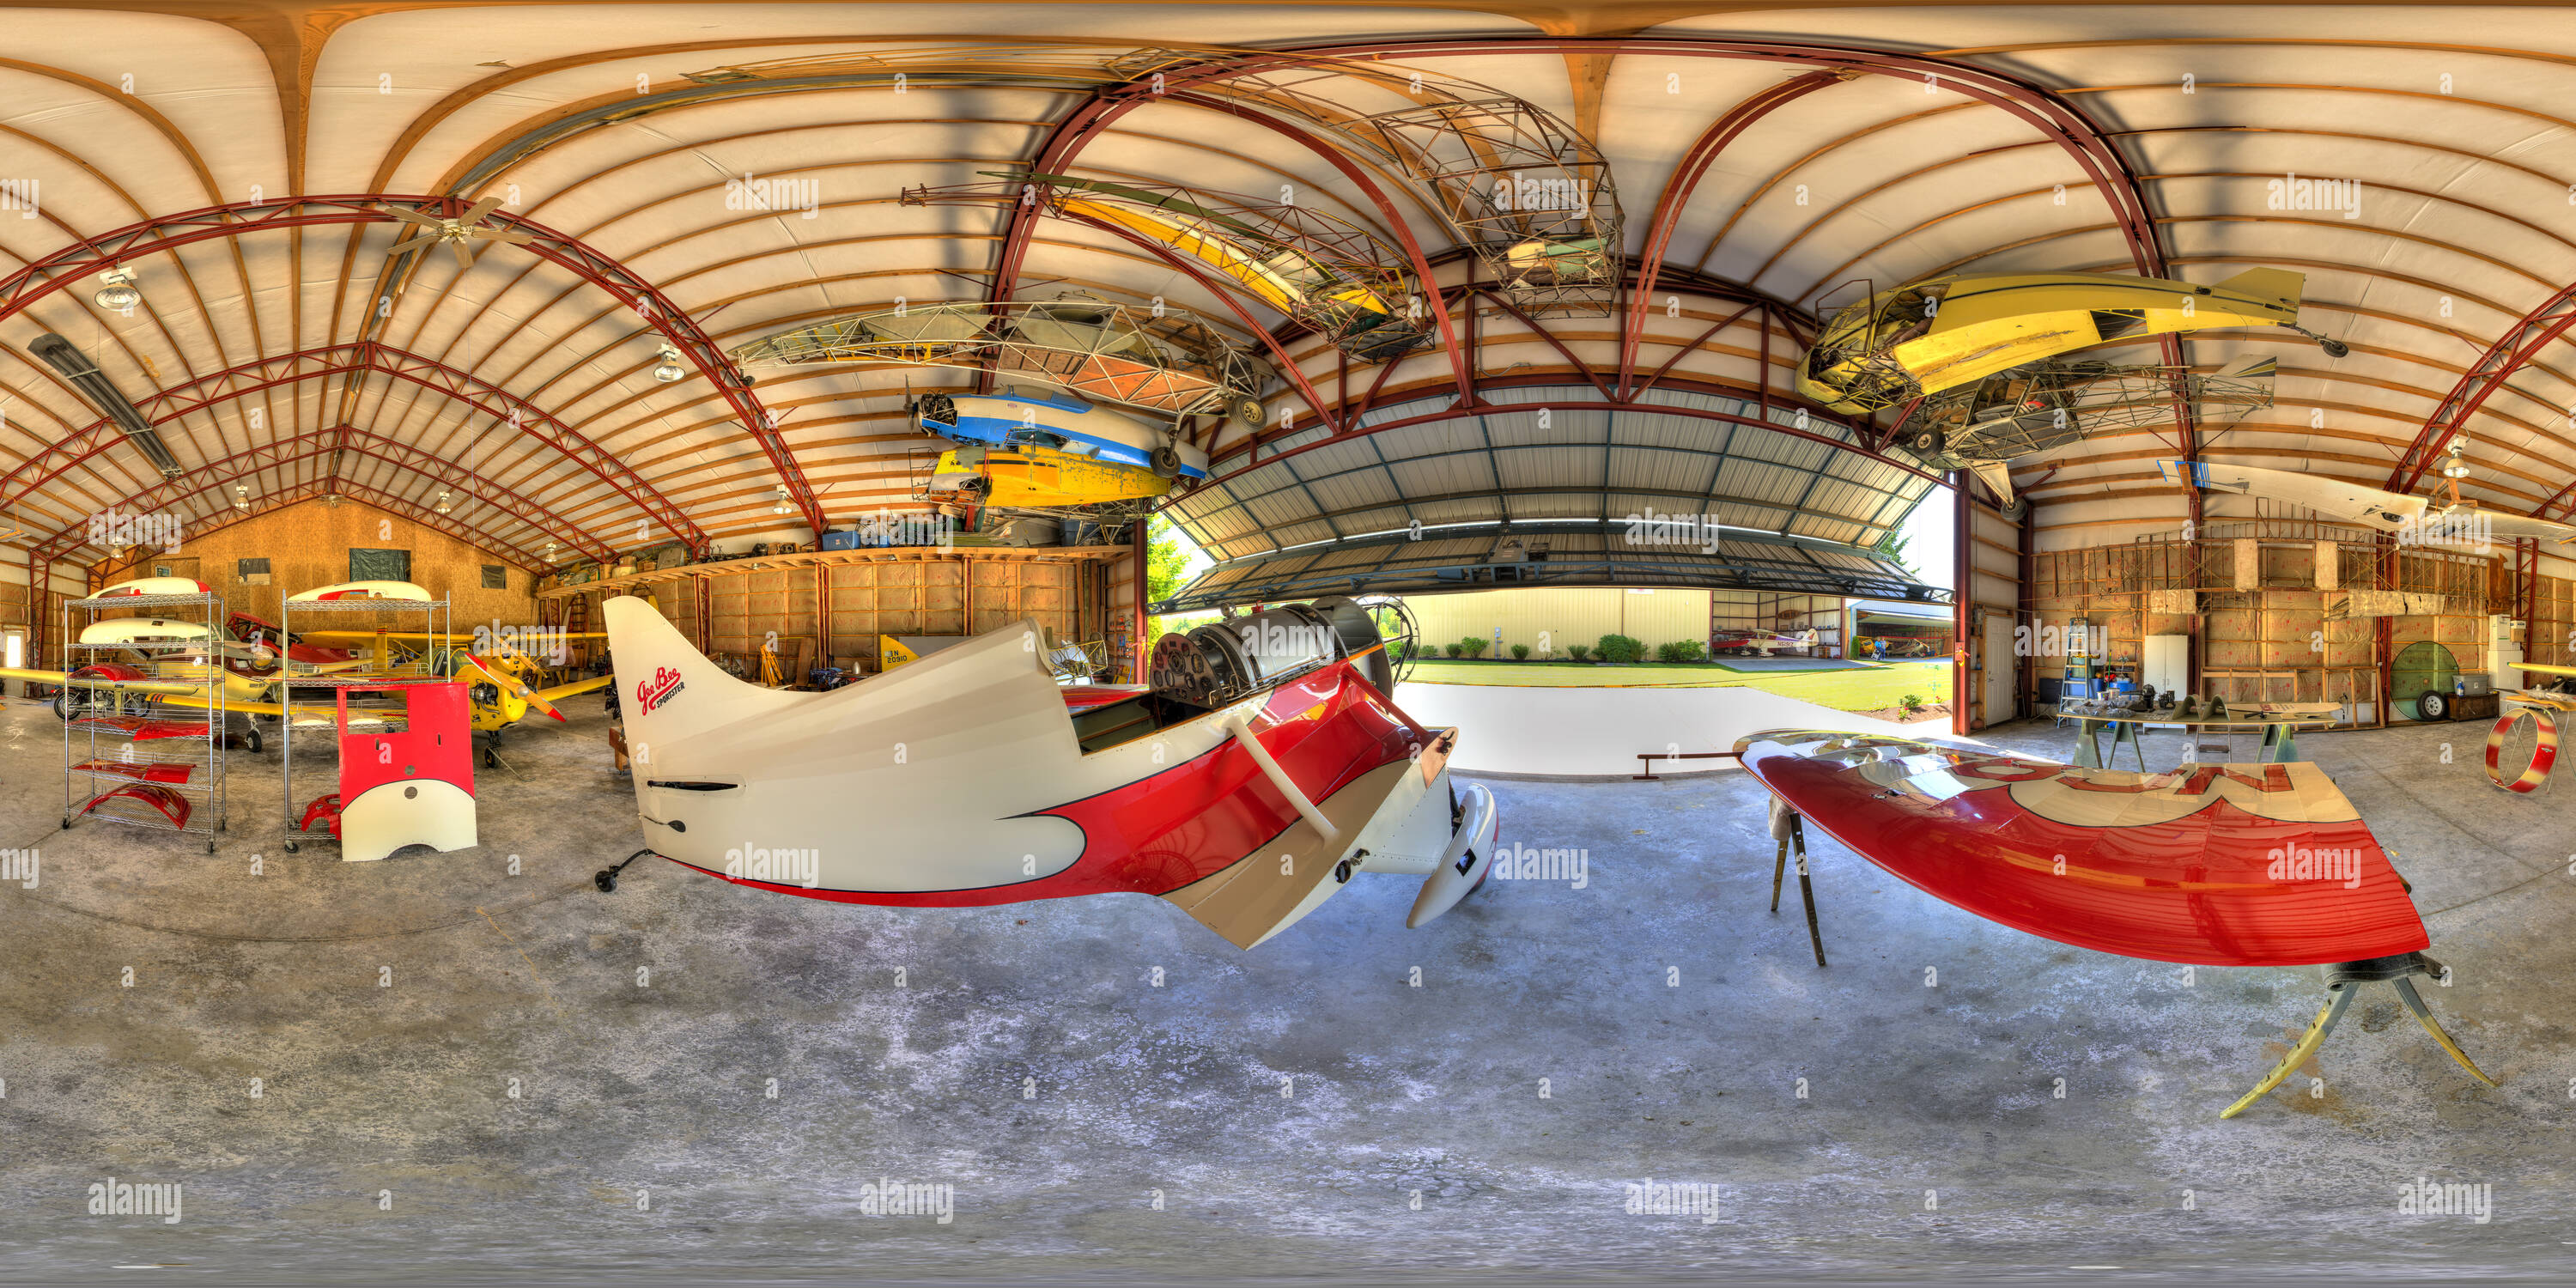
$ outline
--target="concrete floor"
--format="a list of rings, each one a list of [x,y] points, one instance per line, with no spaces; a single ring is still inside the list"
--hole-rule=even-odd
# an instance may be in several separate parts
[[[1586,882],[1499,881],[1424,931],[1402,929],[1411,882],[1365,879],[1260,951],[1239,953],[1163,902],[1138,896],[935,913],[842,906],[739,889],[651,860],[601,896],[589,873],[640,845],[626,785],[607,775],[596,702],[510,751],[523,776],[486,778],[480,851],[341,865],[328,846],[282,854],[273,758],[235,758],[233,833],[219,856],[96,823],[58,831],[58,734],[44,708],[12,698],[0,712],[0,845],[41,849],[39,887],[0,886],[0,1281],[87,1282],[175,1275],[233,1282],[1069,1279],[1642,1277],[2099,1279],[2260,1274],[2563,1276],[2576,1234],[2569,857],[2576,840],[2565,801],[2511,799],[2483,783],[2469,726],[2304,739],[2398,855],[2458,982],[2430,1000],[2503,1089],[2475,1086],[2378,992],[2320,1056],[2325,1096],[2285,1090],[2231,1123],[2214,1115],[2254,1080],[2323,995],[2313,970],[2180,970],[2066,948],[1969,918],[1820,842],[1817,884],[1832,968],[1815,968],[1796,911],[1766,915],[1771,856],[1757,788],[1737,772],[1657,783],[1497,783],[1509,842],[1587,852]],[[2492,1185],[2493,1220],[2398,1216],[2397,1186],[2416,1178]],[[862,1215],[862,1186],[880,1178],[954,1186],[954,1221]],[[84,1214],[88,1184],[183,1183],[183,1220]],[[1648,1180],[1719,1186],[1717,1219],[1623,1212],[1624,1185]],[[2064,755],[2068,735],[2021,725],[1992,740]]]

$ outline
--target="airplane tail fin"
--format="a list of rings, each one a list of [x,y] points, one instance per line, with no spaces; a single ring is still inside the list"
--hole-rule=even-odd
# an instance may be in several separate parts
[[[692,737],[746,720],[765,718],[823,695],[767,689],[733,677],[695,649],[659,611],[632,595],[608,598],[603,608],[620,711],[629,745],[679,747]]]

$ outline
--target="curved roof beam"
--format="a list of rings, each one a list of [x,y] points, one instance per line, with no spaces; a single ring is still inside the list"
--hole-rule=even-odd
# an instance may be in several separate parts
[[[689,515],[617,457],[540,408],[469,373],[408,352],[372,342],[352,342],[245,363],[156,391],[136,403],[156,427],[212,406],[287,385],[370,372],[381,373],[438,394],[494,420],[508,421],[629,501],[695,549],[703,549],[708,538]],[[113,421],[102,417],[50,446],[0,478],[0,510],[5,510],[70,470],[124,443]],[[579,548],[605,548],[606,544],[587,537],[566,543]],[[218,390],[214,387],[242,378],[250,383]]]
[[[131,256],[268,229],[397,222],[386,210],[397,206],[448,219],[464,214],[464,203],[454,198],[362,194],[295,198],[271,203],[241,203],[167,215],[90,238],[41,258],[0,279],[0,322],[95,270]],[[716,387],[765,454],[818,535],[826,525],[816,499],[747,380],[697,324],[650,283],[615,261],[554,230],[494,209],[485,221],[532,236],[525,248],[591,283],[634,311],[693,363]],[[669,523],[675,533],[690,529]]]

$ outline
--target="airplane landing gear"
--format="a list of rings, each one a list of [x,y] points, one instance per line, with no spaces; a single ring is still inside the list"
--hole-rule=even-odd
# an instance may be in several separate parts
[[[655,853],[652,849],[647,848],[635,852],[611,867],[601,870],[594,875],[594,884],[601,893],[613,893],[617,887],[617,875],[638,859]]]

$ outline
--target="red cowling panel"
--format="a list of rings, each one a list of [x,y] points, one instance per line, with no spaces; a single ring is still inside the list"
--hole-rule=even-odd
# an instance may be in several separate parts
[[[361,686],[338,690],[341,765],[339,797],[352,802],[375,786],[404,781],[441,780],[454,784],[469,797],[474,796],[470,704],[464,681],[371,690]],[[403,700],[405,729],[397,732],[349,731],[348,697],[352,692],[398,692]]]
[[[1792,808],[1849,848],[1926,893],[1991,921],[2052,940],[2119,955],[2189,964],[2279,966],[2355,961],[2422,950],[2430,944],[2423,923],[2385,854],[2344,797],[2314,765],[2199,765],[2160,775],[2083,769],[2022,757],[1949,749],[1916,742],[1776,730],[1740,742],[1745,765]],[[1859,764],[1811,753],[1852,747]]]
[[[1232,865],[1300,818],[1239,744],[1230,739],[1194,758],[1097,795],[1033,813],[1065,818],[1082,827],[1086,848],[1072,865],[1048,878],[1004,886],[931,892],[832,891],[737,877],[696,869],[736,884],[821,900],[887,906],[977,906],[1115,892],[1167,893]],[[1283,684],[1271,692],[1248,723],[1253,734],[1308,797],[1319,803],[1386,764],[1407,760],[1431,737],[1343,661]]]

